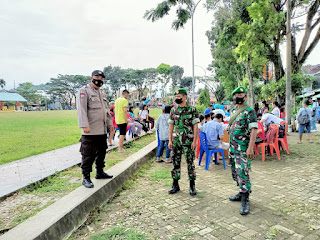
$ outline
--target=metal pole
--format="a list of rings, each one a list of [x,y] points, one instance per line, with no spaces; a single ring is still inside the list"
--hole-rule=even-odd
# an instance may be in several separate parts
[[[192,5],[191,10],[192,26],[192,96],[192,103],[194,107],[195,105],[195,85],[194,68],[194,36],[194,15],[196,8],[201,1],[202,0],[199,0],[194,6],[194,8]]]
[[[291,90],[292,92],[291,85],[291,0],[287,0],[287,21],[286,32],[287,30],[286,39],[287,50],[286,53],[286,118],[288,125],[291,125],[291,108],[292,104],[291,103]]]
[[[194,68],[194,19],[193,17],[195,9],[193,9],[192,16],[192,105],[195,106],[195,85]]]

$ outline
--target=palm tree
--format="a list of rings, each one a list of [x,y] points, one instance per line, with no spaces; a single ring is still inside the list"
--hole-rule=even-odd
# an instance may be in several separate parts
[[[4,86],[5,88],[6,82],[3,80],[5,79],[0,79],[0,86],[2,89],[3,90]]]

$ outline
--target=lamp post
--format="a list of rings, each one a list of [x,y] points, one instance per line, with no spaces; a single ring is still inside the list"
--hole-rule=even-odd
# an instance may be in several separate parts
[[[194,36],[194,14],[196,9],[198,5],[201,1],[202,0],[199,0],[196,4],[191,6],[191,11],[192,27],[192,93],[193,91],[192,101],[193,107],[195,104],[195,85],[194,68]]]
[[[194,66],[199,67],[204,71],[205,75],[206,78],[206,71],[202,66],[196,65]]]
[[[286,34],[287,32],[286,39],[286,45],[287,43],[286,50],[286,119],[288,123],[288,125],[291,125],[291,90],[292,92],[291,83],[291,1],[287,1],[287,19]]]

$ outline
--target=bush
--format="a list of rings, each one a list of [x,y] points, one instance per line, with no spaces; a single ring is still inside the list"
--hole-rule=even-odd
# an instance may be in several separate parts
[[[202,105],[196,105],[196,108],[199,114],[203,114],[203,113],[208,106]]]

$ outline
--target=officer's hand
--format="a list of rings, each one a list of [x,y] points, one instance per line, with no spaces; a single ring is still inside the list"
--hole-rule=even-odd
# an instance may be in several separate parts
[[[84,133],[90,133],[90,127],[84,127],[83,129]]]
[[[169,141],[168,147],[171,151],[173,147],[172,141]]]
[[[192,146],[191,144],[191,148],[194,152],[195,151],[197,146],[197,142],[193,141]]]
[[[254,153],[253,148],[248,148],[246,152],[248,159],[253,159],[255,157]]]

